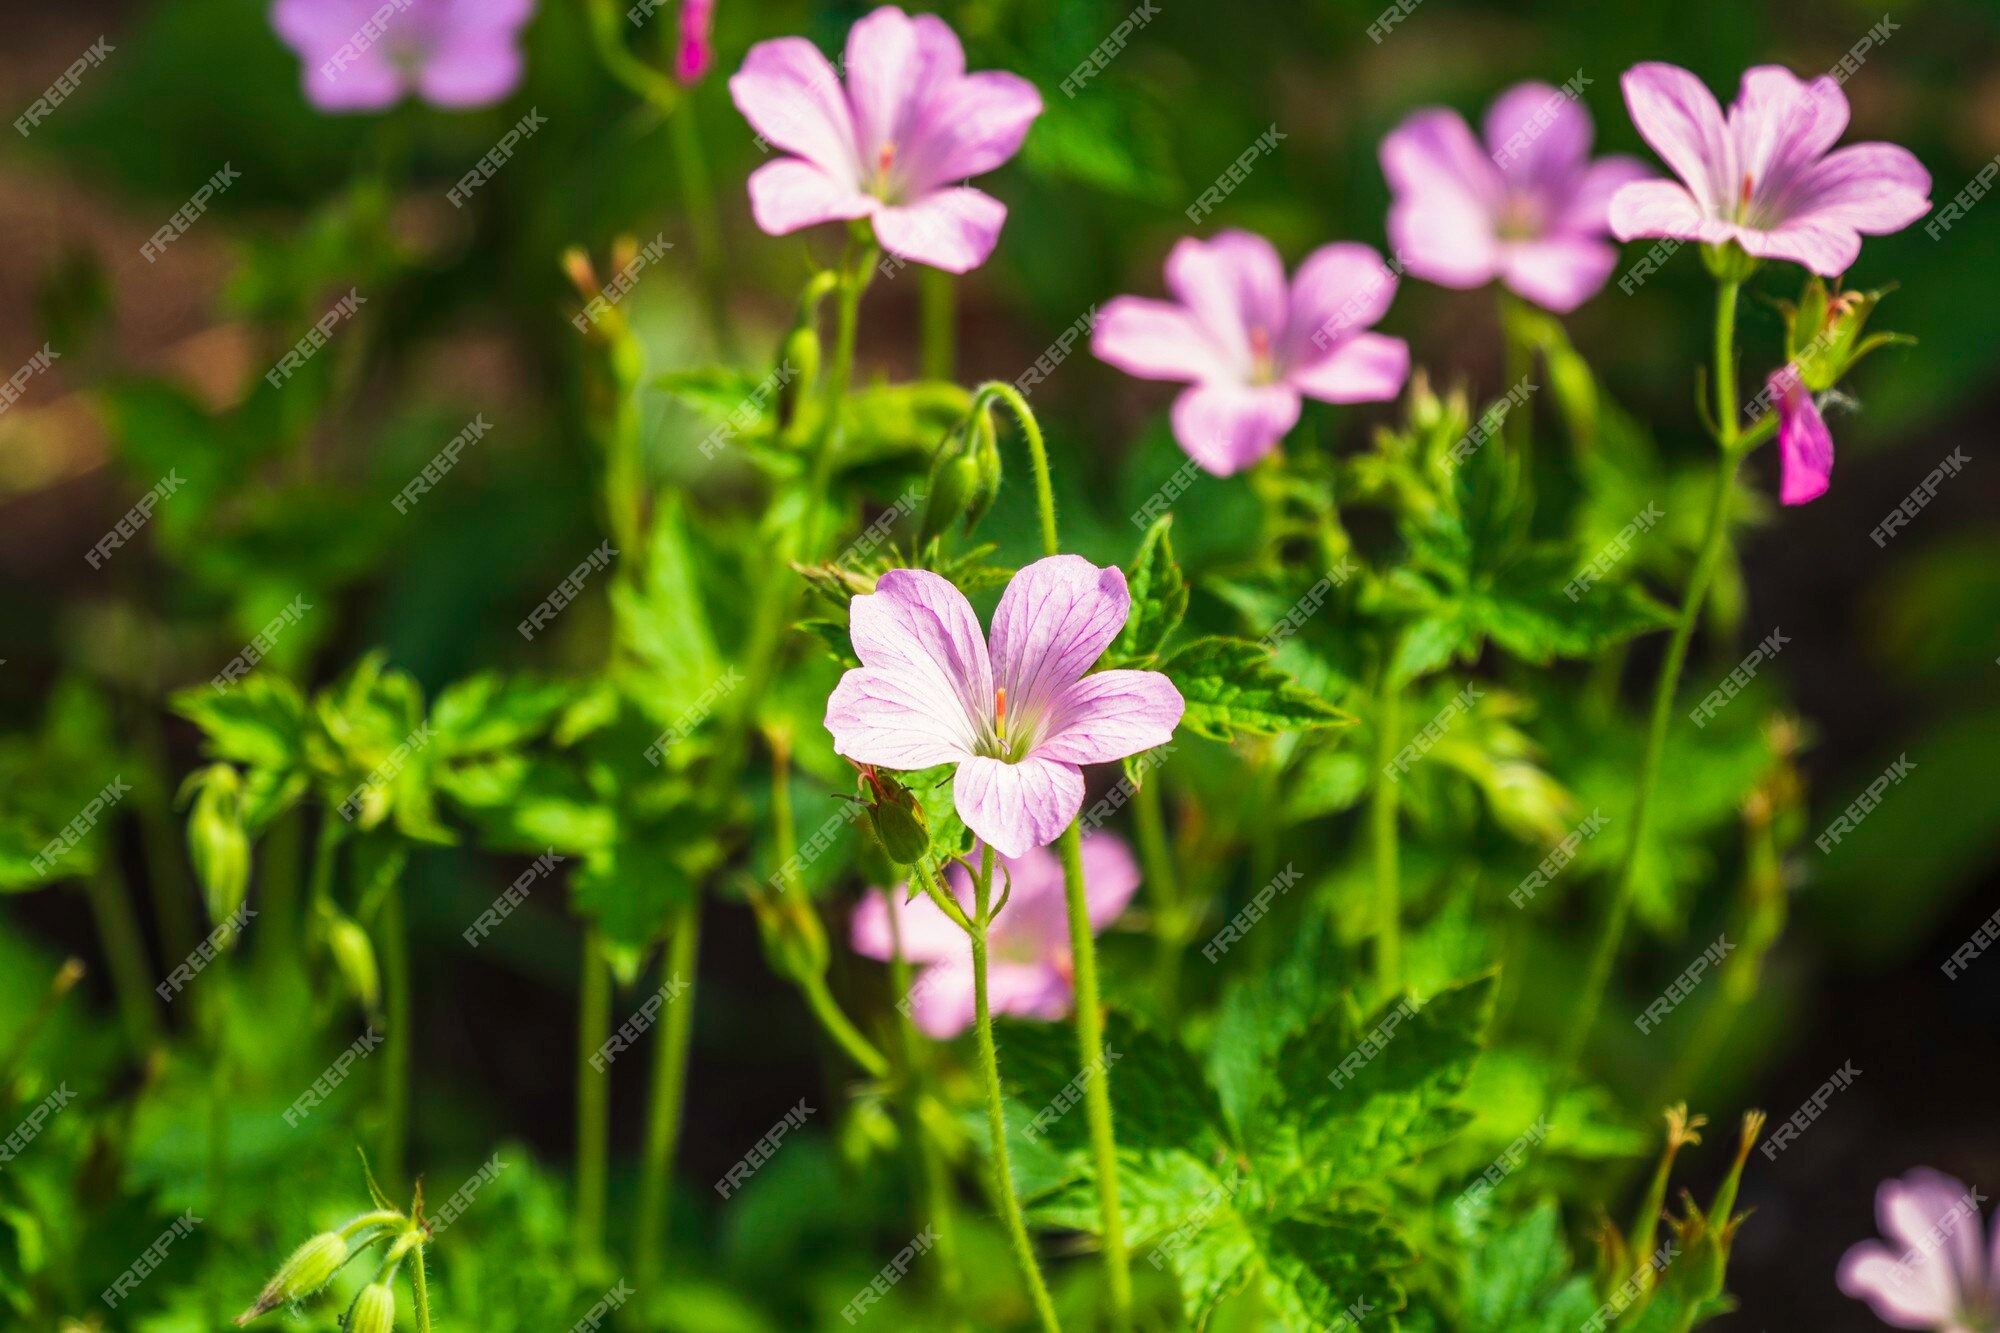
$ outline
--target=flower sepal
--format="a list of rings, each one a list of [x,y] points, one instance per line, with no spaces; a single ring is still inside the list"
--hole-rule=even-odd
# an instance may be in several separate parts
[[[1914,337],[1894,332],[1865,333],[1865,327],[1876,306],[1894,287],[1862,292],[1831,292],[1819,275],[1809,275],[1797,304],[1779,302],[1787,325],[1786,348],[1788,362],[1797,368],[1801,383],[1812,393],[1823,393],[1838,384],[1865,355],[1883,346],[1914,344]]]
[[[1719,282],[1742,284],[1760,267],[1761,260],[1750,254],[1736,241],[1731,240],[1718,244],[1703,243],[1700,248],[1704,264],[1712,276]]]

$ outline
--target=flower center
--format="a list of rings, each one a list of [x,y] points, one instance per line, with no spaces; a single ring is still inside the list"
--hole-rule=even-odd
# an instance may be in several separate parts
[[[1742,181],[1736,211],[1735,221],[1741,225],[1748,222],[1753,191],[1753,177],[1751,173],[1745,172]]]
[[[1248,335],[1252,361],[1251,378],[1253,383],[1262,384],[1272,383],[1275,378],[1275,364],[1272,352],[1272,341],[1270,333],[1261,326],[1252,326]]]
[[[1044,726],[1042,711],[1023,708],[1017,698],[1011,711],[1007,687],[999,687],[995,689],[994,705],[990,722],[975,748],[982,756],[1012,763],[1027,757],[1038,742]]]
[[[1495,225],[1495,232],[1500,240],[1517,241],[1533,239],[1542,232],[1540,210],[1534,200],[1521,194],[1513,194],[1503,203]]]
[[[896,155],[896,146],[894,142],[885,140],[878,147],[876,158],[874,186],[874,192],[879,197],[886,199],[890,197],[891,187],[891,174]]]

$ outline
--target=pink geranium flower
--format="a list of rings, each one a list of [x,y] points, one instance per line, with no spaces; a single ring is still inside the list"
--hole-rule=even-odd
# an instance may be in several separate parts
[[[2000,1228],[1996,1228],[1994,1253],[1989,1257],[1982,1236],[1977,1194],[1952,1177],[1922,1167],[1880,1185],[1876,1199],[1878,1225],[1891,1244],[1867,1240],[1850,1248],[1839,1264],[1837,1281],[1844,1294],[1867,1303],[1878,1318],[1895,1328],[1939,1330],[1943,1333],[1983,1333],[2000,1325]]]
[[[524,67],[518,35],[534,11],[534,0],[402,0],[386,7],[378,0],[277,0],[270,13],[274,29],[301,59],[304,96],[319,110],[334,112],[378,110],[391,106],[412,92],[442,108],[469,108],[495,103],[517,87]]]
[[[1053,1020],[1067,1014],[1073,1002],[1073,973],[1062,865],[1046,848],[1031,848],[1022,856],[997,858],[993,889],[996,903],[1009,874],[1013,890],[989,927],[988,993],[992,1012]],[[923,966],[911,989],[911,1015],[919,1029],[936,1038],[949,1038],[967,1029],[976,1018],[970,939],[927,895],[906,902],[907,887],[893,892],[896,932],[892,937],[889,905],[877,891],[858,902],[851,919],[851,946],[862,955],[888,961],[899,938],[904,959]],[[1139,883],[1139,869],[1124,841],[1108,833],[1091,833],[1081,840],[1081,860],[1092,933],[1100,932],[1126,909]],[[946,886],[969,915],[974,904],[972,880],[962,866],[952,865],[946,876]]]
[[[1212,240],[1182,239],[1168,256],[1164,274],[1175,303],[1122,295],[1105,304],[1095,323],[1091,350],[1102,360],[1137,377],[1189,383],[1171,411],[1175,437],[1194,461],[1213,474],[1228,476],[1263,458],[1297,421],[1303,396],[1342,404],[1395,398],[1407,374],[1410,356],[1405,341],[1367,331],[1387,311],[1397,279],[1374,249],[1350,242],[1327,245],[1308,256],[1288,285],[1282,261],[1268,240],[1245,232],[1225,229]]]
[[[1617,261],[1617,249],[1607,240],[1609,201],[1619,186],[1651,175],[1636,159],[1620,156],[1589,160],[1593,127],[1586,111],[1569,92],[1531,81],[1506,91],[1486,113],[1483,148],[1459,113],[1445,109],[1422,109],[1384,138],[1379,157],[1395,197],[1387,225],[1393,248],[1410,273],[1444,286],[1469,289],[1499,278],[1512,291],[1552,311],[1565,314],[1599,291]]]
[[[1780,501],[1787,505],[1804,504],[1827,491],[1833,459],[1832,438],[1813,396],[1805,387],[1795,366],[1788,364],[1771,374],[1766,386],[1779,414],[1777,436],[1781,459]]]
[[[675,65],[676,78],[684,85],[693,86],[705,76],[712,61],[711,32],[715,0],[682,0],[678,16],[678,42]]]
[[[1610,225],[1619,238],[1668,237],[1714,244],[1734,241],[1752,256],[1793,261],[1825,276],[1841,275],[1858,257],[1861,234],[1892,234],[1927,213],[1931,176],[1908,150],[1886,143],[1861,143],[1830,151],[1848,124],[1849,106],[1838,84],[1824,75],[1806,83],[1781,66],[1761,66],[1745,71],[1737,99],[1725,118],[1715,98],[1694,74],[1667,63],[1641,63],[1622,76],[1625,99],[1639,132],[1683,182],[1652,181],[1624,185],[1612,198]]]
[[[1005,71],[965,74],[963,49],[949,26],[933,15],[911,16],[886,5],[856,23],[849,33],[844,59],[846,87],[818,49],[801,37],[786,37],[757,44],[729,85],[738,108],[764,138],[795,155],[761,166],[748,180],[753,215],[760,229],[777,236],[825,221],[871,218],[881,247],[903,258],[960,274],[976,267],[990,255],[1006,215],[1005,205],[978,190],[952,184],[994,170],[1014,156],[1043,104],[1030,82]]]
[[[1125,624],[1131,601],[1122,570],[1097,567],[1076,555],[1043,558],[1018,572],[1003,592],[985,642],[968,601],[949,581],[924,570],[890,570],[878,580],[875,592],[852,599],[849,635],[863,666],[847,671],[829,698],[825,721],[837,752],[857,762],[903,771],[955,764],[954,803],[966,826],[1003,856],[1016,857],[1054,840],[1076,816],[1084,796],[1081,764],[1113,761],[1167,742],[1184,711],[1183,698],[1163,673],[1139,670],[1088,671]]]

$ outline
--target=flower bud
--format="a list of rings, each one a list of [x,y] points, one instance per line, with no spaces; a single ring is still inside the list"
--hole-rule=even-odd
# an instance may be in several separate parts
[[[338,1233],[328,1232],[313,1236],[296,1249],[267,1284],[253,1306],[234,1321],[241,1325],[281,1305],[306,1298],[329,1282],[348,1257],[348,1241]]]
[[[917,538],[919,547],[926,546],[965,514],[978,488],[979,476],[979,461],[956,435],[940,452],[932,468],[927,485],[927,500]]]
[[[394,1333],[396,1302],[393,1288],[386,1283],[374,1283],[364,1288],[353,1303],[347,1322],[347,1333]]]
[[[333,909],[324,924],[327,947],[349,992],[365,1009],[374,1010],[379,997],[379,973],[373,946],[365,930],[351,918]]]
[[[821,344],[818,332],[808,321],[793,329],[783,345],[778,372],[785,377],[781,393],[778,417],[781,428],[790,427],[797,419],[801,407],[809,398],[818,374],[821,356]]]
[[[1881,346],[1912,341],[1905,335],[1884,332],[1863,337],[1867,321],[1887,290],[1829,293],[1821,277],[1810,275],[1797,305],[1781,304],[1787,325],[1786,350],[1788,363],[1796,367],[1803,386],[1814,394],[1833,388],[1862,357]]]
[[[981,521],[997,497],[1002,479],[1002,470],[995,426],[990,409],[979,414],[974,426],[972,452],[977,464],[977,473],[972,494],[968,501],[965,516],[965,530],[969,532]]]
[[[219,924],[229,920],[242,904],[247,892],[250,870],[250,844],[242,819],[241,777],[233,765],[215,764],[191,777],[187,786],[197,791],[189,819],[187,835],[190,857],[203,890],[211,921]]]
[[[877,798],[870,804],[871,824],[891,859],[901,865],[915,864],[928,852],[930,841],[927,817],[921,805],[909,791],[894,779],[875,773],[867,779]]]

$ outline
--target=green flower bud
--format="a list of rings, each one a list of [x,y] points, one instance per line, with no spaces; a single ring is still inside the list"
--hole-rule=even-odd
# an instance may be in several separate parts
[[[921,805],[909,791],[894,779],[872,773],[868,779],[877,797],[870,805],[871,824],[891,859],[900,865],[914,864],[923,858],[931,845],[927,817]]]
[[[1882,346],[1913,341],[1903,334],[1885,333],[1863,336],[1868,319],[1887,291],[1829,293],[1821,277],[1810,275],[1797,305],[1781,304],[1787,324],[1787,361],[1797,367],[1801,381],[1808,391],[1818,394],[1834,387],[1864,355]]]
[[[253,1306],[234,1321],[241,1325],[287,1303],[304,1299],[328,1283],[348,1257],[348,1241],[337,1233],[327,1232],[313,1236],[296,1249],[267,1284]]]
[[[385,1283],[374,1283],[364,1288],[357,1297],[350,1311],[347,1322],[347,1333],[394,1333],[396,1302],[393,1288]]]
[[[379,975],[374,949],[366,931],[353,919],[331,908],[324,925],[327,946],[348,990],[365,1009],[374,1010],[379,997]]]
[[[979,485],[979,462],[961,438],[954,436],[940,452],[932,468],[927,485],[927,501],[917,538],[919,547],[926,546],[966,513]]]
[[[219,924],[230,919],[242,904],[247,893],[250,870],[250,844],[242,819],[241,776],[230,764],[216,764],[191,776],[185,789],[197,790],[187,829],[189,854],[202,887],[211,920]]]
[[[965,528],[969,533],[981,521],[997,497],[1002,478],[1002,467],[991,409],[980,413],[974,427],[971,453],[977,462],[977,475],[973,491],[966,507]]]
[[[789,427],[796,420],[800,406],[809,399],[818,374],[821,357],[821,341],[815,328],[808,321],[793,329],[784,342],[777,371],[783,381],[779,404],[778,419],[780,430]]]

